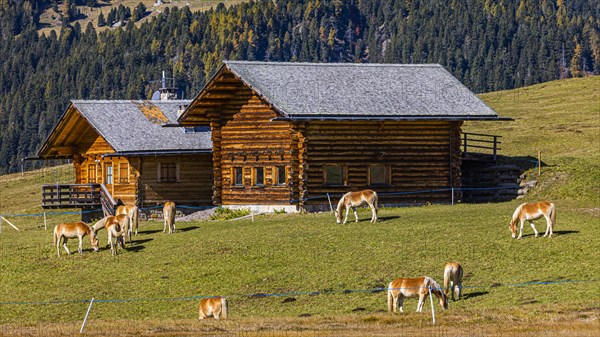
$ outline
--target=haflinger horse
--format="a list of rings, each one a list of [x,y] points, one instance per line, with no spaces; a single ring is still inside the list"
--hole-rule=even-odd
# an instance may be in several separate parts
[[[110,246],[111,251],[111,255],[116,255],[120,246],[125,250],[125,238],[129,224],[130,219],[126,214],[122,214],[120,215],[107,217],[105,221],[105,227],[107,231],[108,235],[108,242]]]
[[[168,233],[170,234],[174,232],[175,232],[175,224],[176,206],[174,202],[167,201],[169,202],[165,202],[163,209],[164,227],[163,232],[164,234],[167,230],[168,227]]]
[[[83,222],[73,222],[71,223],[62,223],[56,226],[54,230],[53,241],[57,249],[58,256],[60,256],[60,244],[61,238],[63,241],[63,246],[67,253],[67,254],[71,254],[67,246],[68,239],[77,237],[79,240],[78,252],[82,255],[82,238],[87,235],[90,239],[90,242],[94,251],[98,251],[98,240],[95,232],[90,226]]]
[[[534,231],[536,239],[538,237],[538,233],[532,220],[537,220],[543,216],[546,220],[547,224],[546,231],[543,237],[547,236],[551,238],[553,233],[553,229],[555,225],[556,215],[555,206],[552,202],[542,201],[541,202],[531,203],[524,203],[518,206],[513,214],[512,218],[509,225],[510,231],[511,229],[512,238],[516,238],[517,226],[517,222],[520,222],[520,229],[517,239],[521,239],[522,237],[523,228],[525,221],[529,221],[531,226]]]
[[[372,213],[371,223],[375,223],[377,221],[378,201],[378,197],[376,192],[371,190],[365,190],[354,192],[349,192],[343,195],[343,196],[339,201],[335,213],[336,219],[338,224],[342,223],[342,213],[344,209],[346,210],[345,217],[343,223],[346,224],[348,219],[349,210],[352,208],[355,217],[355,221],[358,222],[358,217],[356,207],[360,207],[366,203],[371,209]]]
[[[226,299],[217,295],[216,297],[202,299],[199,306],[199,320],[205,319],[211,316],[218,320],[219,318],[227,319],[228,315],[228,304]]]
[[[395,312],[399,304],[399,311],[403,313],[403,302],[405,298],[412,297],[419,297],[419,301],[417,307],[417,312],[422,312],[423,307],[426,297],[430,291],[438,298],[440,306],[444,309],[448,309],[448,302],[447,297],[437,282],[435,282],[432,278],[425,276],[417,278],[399,278],[392,281],[388,287],[388,312]]]
[[[137,237],[138,225],[138,214],[139,210],[136,205],[121,205],[116,208],[115,215],[119,215],[123,214],[128,216],[130,220],[130,228],[128,229],[127,236],[130,243],[131,241],[131,235],[133,231]]]
[[[451,294],[452,300],[455,301],[455,292],[456,290],[458,300],[460,299],[462,294],[462,285],[463,269],[461,265],[457,262],[447,262],[444,268],[444,292],[447,297],[450,287],[450,283],[452,283]]]

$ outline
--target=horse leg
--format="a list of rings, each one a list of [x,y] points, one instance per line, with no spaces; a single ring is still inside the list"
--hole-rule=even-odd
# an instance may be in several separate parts
[[[82,254],[82,236],[80,236],[82,235],[78,236],[79,242],[78,250],[79,254]]]
[[[521,220],[520,222],[520,226],[519,237],[518,235],[517,239],[521,239],[522,237],[523,228],[525,220]]]
[[[400,293],[397,299],[396,299],[398,306],[399,304],[399,309],[400,313],[403,313],[403,304],[405,297],[401,294]]]
[[[56,246],[57,252],[58,257],[60,257],[60,242],[62,238],[62,236],[59,236],[56,242]]]
[[[352,207],[355,218],[355,222],[358,222],[359,221],[357,213],[357,211],[356,207]]]
[[[372,216],[371,223],[376,223],[377,219],[377,216],[374,205],[372,203],[370,204],[369,205],[372,211]]]
[[[534,221],[530,221],[530,224],[535,234],[536,239],[538,236],[538,231],[537,231],[533,222]]]
[[[167,220],[165,216],[164,220],[163,233],[166,233],[167,227]]]
[[[450,291],[451,291],[451,295],[452,301],[455,301],[455,297],[454,292],[455,294],[455,288],[456,282],[454,281],[450,282],[452,283]]]
[[[346,207],[346,211],[345,218],[343,224],[346,224],[347,223],[348,215],[349,215],[350,207]]]
[[[422,310],[424,303],[425,295],[420,293],[419,298],[417,309],[416,311],[418,312],[422,312]]]
[[[542,236],[545,237],[546,237],[551,229],[551,220],[548,216],[544,215],[545,218],[547,222],[547,227],[544,235]]]
[[[65,237],[63,239],[63,246],[66,251],[69,256],[70,254],[70,252],[67,246],[68,239],[69,238]]]

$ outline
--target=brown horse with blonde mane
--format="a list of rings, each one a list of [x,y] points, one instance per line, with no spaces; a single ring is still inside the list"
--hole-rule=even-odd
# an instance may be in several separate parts
[[[546,219],[547,224],[546,231],[543,237],[552,237],[553,229],[555,225],[556,215],[555,206],[552,202],[545,201],[533,203],[524,203],[518,206],[513,214],[509,227],[511,231],[512,238],[516,238],[517,228],[517,222],[520,222],[520,229],[517,239],[521,239],[525,221],[529,221],[531,226],[534,231],[536,239],[538,236],[538,232],[535,227],[533,221],[543,217]]]
[[[82,255],[82,238],[87,235],[90,239],[90,242],[94,251],[98,251],[98,240],[95,231],[87,224],[83,222],[74,222],[70,223],[63,223],[56,226],[54,230],[53,239],[54,244],[56,247],[58,256],[60,256],[60,244],[61,238],[63,241],[63,246],[67,253],[67,254],[71,254],[67,246],[68,239],[77,237],[79,240],[78,252]]]
[[[168,229],[168,233],[170,234],[175,232],[175,222],[176,208],[176,204],[173,202],[167,201],[169,202],[165,202],[163,209],[164,226],[163,233],[167,232],[167,227]]]
[[[375,223],[377,221],[378,201],[378,197],[376,192],[371,190],[364,190],[360,191],[354,192],[349,192],[343,195],[338,203],[337,208],[335,212],[336,219],[338,224],[342,223],[342,212],[346,209],[345,217],[343,223],[346,224],[348,219],[349,210],[352,208],[355,218],[355,222],[358,222],[358,217],[357,213],[356,208],[366,204],[371,208],[372,214],[371,223]]]
[[[218,320],[219,318],[227,319],[228,315],[228,304],[226,299],[217,295],[216,297],[202,299],[199,306],[199,320],[205,319],[211,316]]]
[[[115,215],[119,215],[123,214],[128,216],[130,220],[130,228],[128,229],[127,236],[130,243],[131,241],[131,234],[134,232],[137,237],[138,225],[138,213],[139,211],[137,206],[128,204],[129,205],[122,205],[118,206],[115,212]]]
[[[456,290],[458,300],[460,299],[462,294],[462,287],[463,269],[461,265],[457,262],[448,262],[444,268],[444,292],[447,296],[450,289],[450,283],[452,283],[451,294],[452,300],[455,301],[455,292]]]
[[[422,312],[425,299],[430,290],[438,299],[443,309],[448,309],[448,302],[447,297],[437,282],[435,282],[432,278],[425,276],[417,278],[399,278],[392,281],[388,287],[388,312],[395,312],[399,304],[399,311],[403,313],[403,302],[405,298],[412,297],[419,297],[417,308],[416,312]]]
[[[120,246],[125,250],[125,237],[127,233],[128,228],[130,227],[129,222],[130,220],[128,216],[124,214],[119,215],[106,217],[105,225],[108,235],[108,242],[110,246],[111,251],[111,255],[116,255]]]

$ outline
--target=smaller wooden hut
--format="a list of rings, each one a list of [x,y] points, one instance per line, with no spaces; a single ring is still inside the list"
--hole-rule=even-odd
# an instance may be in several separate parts
[[[181,205],[198,206],[211,205],[213,174],[211,137],[209,127],[164,127],[176,121],[178,116],[191,101],[184,100],[144,101],[112,100],[73,100],[38,152],[38,157],[44,159],[72,158],[75,171],[75,184],[55,186],[51,185],[44,186],[43,208],[62,208],[69,207],[96,208],[101,204],[110,213],[111,204],[120,200],[125,203],[135,203],[140,208],[161,204],[168,199]]]

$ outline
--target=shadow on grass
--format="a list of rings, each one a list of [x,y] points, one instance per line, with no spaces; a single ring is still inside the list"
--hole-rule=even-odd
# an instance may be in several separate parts
[[[187,227],[178,229],[175,231],[186,232],[190,231],[201,228],[198,226],[190,226],[192,227]]]
[[[136,253],[146,248],[142,245],[137,245],[135,246],[127,246],[125,250],[128,252],[136,252]]]
[[[463,299],[467,300],[468,299],[477,297],[486,295],[490,292],[484,291],[483,292],[479,292],[465,293],[462,298]]]
[[[387,216],[383,217],[378,217],[378,221],[386,221],[400,218],[400,216]]]
[[[579,233],[579,231],[575,230],[565,230],[561,231],[553,231],[553,236],[560,235],[566,235]],[[525,234],[524,233],[523,238],[528,237],[533,237],[536,235],[533,233],[529,234]],[[543,233],[539,233],[539,238],[543,238]]]
[[[155,240],[151,238],[148,239],[134,240],[130,243],[129,243],[130,245],[133,244],[137,245],[140,244],[146,243],[150,241],[151,241]]]
[[[140,231],[137,233],[142,234],[154,234],[160,232],[162,232],[162,230],[148,230],[144,231]]]

